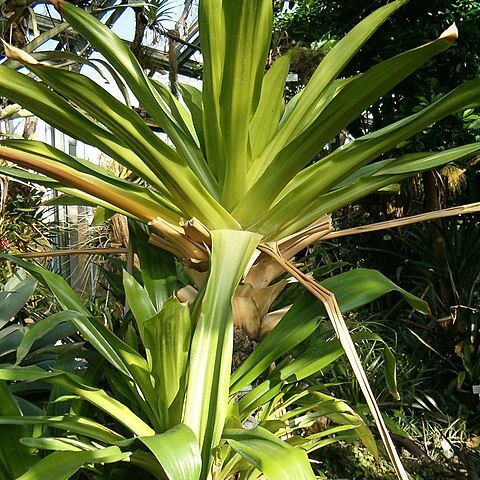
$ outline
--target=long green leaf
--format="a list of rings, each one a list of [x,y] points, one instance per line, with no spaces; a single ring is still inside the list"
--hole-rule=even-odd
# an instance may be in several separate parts
[[[340,357],[344,352],[343,348],[338,340],[333,340],[312,345],[302,354],[292,360],[281,363],[269,377],[242,397],[239,402],[240,415],[243,418],[251,414],[258,408],[265,404],[277,396],[281,391],[283,384],[294,383],[316,374]],[[354,342],[358,342],[366,340],[383,341],[378,335],[367,333],[359,333],[352,336]]]
[[[62,323],[67,322],[79,316],[79,312],[69,311],[63,311],[51,315],[37,322],[29,328],[18,347],[16,354],[16,365],[20,364],[21,362],[29,352],[34,343],[39,340],[55,328]]]
[[[455,37],[447,35],[427,44],[399,55],[377,65],[364,74],[359,75],[350,81],[345,83],[333,97],[330,102],[326,103],[317,116],[304,130],[296,136],[281,150],[277,149],[274,153],[265,153],[272,161],[264,171],[260,173],[254,163],[249,173],[253,185],[243,202],[252,202],[266,209],[289,181],[295,175],[322,149],[325,144],[367,108],[407,76],[416,70],[433,56],[448,48]],[[330,178],[337,178],[342,173],[337,169],[329,171],[326,175],[316,177],[315,185],[319,188],[328,188]],[[248,210],[240,205],[235,210],[235,215],[243,224],[247,220]],[[265,165],[264,159],[258,159],[258,165]],[[272,142],[277,145],[279,133]],[[294,111],[299,109],[298,104]]]
[[[349,406],[343,401],[330,396],[318,391],[312,389],[308,395],[302,397],[298,403],[304,405],[306,409],[310,405],[314,405],[313,408],[318,415],[324,415],[334,422],[340,425],[347,425],[354,426],[355,431],[361,441],[378,460],[378,450],[375,439],[370,430],[361,417]]]
[[[178,100],[166,86],[158,80],[150,79],[150,81],[153,87],[168,105],[173,116],[179,125],[182,126],[185,131],[188,132],[197,143],[199,142],[195,128],[193,118],[190,111]],[[196,175],[201,177],[204,173],[204,172],[208,174],[208,178],[204,178],[203,180],[205,184],[209,185],[209,191],[214,192],[218,190],[218,185],[210,170],[206,168],[204,169],[195,171]]]
[[[164,101],[144,72],[131,51],[120,38],[105,25],[94,17],[88,14],[84,9],[78,8],[71,4],[61,1],[59,5],[60,9],[66,20],[92,44],[112,65],[122,76],[141,104],[175,144],[179,153],[185,160],[192,171],[197,172],[204,170],[195,180],[211,178],[203,154],[193,138],[177,123],[174,116],[170,111],[168,103]],[[220,224],[233,226],[233,222],[225,212],[221,214],[212,210],[213,219],[218,216],[224,221]],[[215,196],[215,192],[206,190],[210,187],[205,184],[205,192],[207,196],[211,195]],[[198,200],[203,203],[199,195]]]
[[[2,145],[22,151],[54,160],[69,167],[76,169],[81,172],[90,175],[95,176],[103,182],[111,183],[115,186],[131,191],[150,199],[158,199],[158,195],[144,187],[119,177],[106,169],[93,163],[88,160],[69,155],[51,145],[38,141],[18,139],[11,141],[8,140],[0,142]],[[168,190],[157,181],[155,185],[165,199],[171,199]],[[170,202],[169,207],[175,209],[174,205]]]
[[[198,15],[200,42],[202,46],[203,68],[203,85],[202,89],[203,109],[203,118],[202,122],[204,133],[206,157],[210,168],[221,184],[225,176],[226,157],[220,125],[220,107],[218,99],[220,98],[225,56],[227,49],[227,45],[225,41],[225,21],[222,6],[222,0],[206,0],[199,2]]]
[[[228,392],[231,366],[233,337],[232,300],[234,292],[261,237],[255,233],[227,230],[212,230],[212,249],[210,275],[201,307],[201,311],[192,341],[187,388],[187,395],[184,414],[184,423],[192,429],[198,439],[202,450],[203,470],[204,475],[208,471],[211,461],[211,451],[219,442],[227,410]]]
[[[131,213],[124,210],[115,205],[100,199],[95,196],[78,189],[66,186],[55,180],[46,176],[35,173],[31,173],[26,170],[10,167],[0,167],[0,173],[4,174],[12,178],[30,182],[39,185],[50,188],[69,196],[71,198],[70,202],[76,202],[75,205],[81,205],[96,206],[108,210],[111,214],[118,213],[136,220],[140,220]],[[167,210],[163,210],[163,214],[165,219],[175,223],[175,218],[177,218],[178,212],[174,213],[171,217]],[[49,201],[48,204],[54,204],[63,200],[61,199]]]
[[[1,94],[17,102],[43,119],[52,126],[72,137],[80,140],[89,145],[94,145],[144,178],[152,185],[163,189],[163,185],[157,178],[134,153],[116,140],[110,132],[82,114],[65,100],[41,83],[23,74],[0,65],[0,90]]]
[[[36,455],[20,443],[20,439],[28,435],[29,433],[25,425],[9,425],[0,427],[0,472],[1,478],[6,480],[16,478],[25,472],[37,460]],[[19,408],[5,381],[0,381],[0,418],[5,416],[18,415],[21,413]]]
[[[158,248],[153,248],[149,241],[149,233],[147,228],[133,221],[129,224],[135,251],[139,259],[143,284],[156,310],[155,314],[160,310],[165,300],[170,297],[177,288],[176,268],[175,259],[173,255]]]
[[[304,480],[313,480],[316,478],[310,466],[307,455],[303,450],[295,448],[279,439],[267,430],[261,427],[257,427],[250,430],[240,429],[229,429],[225,430],[222,436],[232,447],[236,451],[256,468],[262,472],[268,480],[289,480],[293,479]]]
[[[85,173],[66,164],[62,161],[65,157],[52,148],[50,158],[41,154],[28,153],[16,148],[16,141],[10,141],[7,146],[0,146],[0,156],[18,164],[23,167],[35,170],[57,180],[62,184],[84,192],[90,195],[90,198],[99,198],[137,218],[147,221],[152,220],[160,215],[170,219],[175,219],[176,215],[169,209],[163,206],[161,201],[153,202],[147,188],[143,191],[135,186],[131,186],[127,183],[121,187],[116,185],[114,181],[105,181],[93,172]],[[71,190],[71,194],[75,194],[75,190]]]
[[[38,75],[42,80],[61,94],[66,96],[108,128],[118,138],[122,139],[126,146],[131,148],[166,186],[171,193],[178,206],[190,216],[204,219],[209,214],[212,221],[223,221],[222,215],[217,213],[223,209],[218,204],[216,209],[211,207],[216,202],[195,174],[201,175],[194,170],[190,170],[185,160],[171,147],[157,137],[147,126],[137,114],[107,92],[95,82],[80,74],[71,71],[28,65],[29,69]],[[75,89],[70,88],[75,83]],[[235,224],[231,220],[230,225]]]
[[[103,357],[122,373],[135,381],[142,392],[145,400],[142,404],[145,412],[154,424],[157,420],[157,414],[150,409],[155,405],[156,396],[151,382],[149,368],[145,359],[129,346],[122,341],[89,313],[82,301],[62,277],[26,261],[6,256],[19,264],[37,278],[47,284],[64,309],[79,312],[79,316],[71,320],[75,326]]]
[[[257,158],[271,140],[277,131],[279,122],[285,106],[283,97],[284,93],[285,83],[289,70],[291,58],[294,50],[291,50],[292,53],[288,53],[277,59],[273,65],[267,72],[264,77],[260,100],[255,114],[250,123],[249,134],[249,140],[251,147],[253,159]]]
[[[15,480],[36,480],[46,478],[55,478],[55,480],[67,480],[85,464],[90,463],[113,463],[128,459],[131,454],[130,452],[123,453],[118,447],[111,447],[90,451],[68,452],[54,452],[41,460],[27,472]]]
[[[22,309],[33,294],[37,285],[37,281],[31,276],[24,271],[21,270],[16,272],[7,282],[0,291],[0,328],[13,319],[14,316]]]
[[[44,425],[74,433],[96,440],[107,443],[112,443],[124,440],[124,437],[116,432],[88,418],[70,415],[56,416],[6,416],[0,416],[0,425]],[[23,436],[27,436],[26,432]]]
[[[298,215],[283,227],[280,237],[292,232],[296,232],[298,227],[303,228],[303,224],[313,222],[324,214],[333,212],[346,205],[395,182],[398,182],[417,173],[441,166],[453,161],[473,158],[479,150],[479,144],[475,143],[440,152],[417,154],[411,154],[383,163],[379,169],[371,175],[365,174],[358,177],[352,175],[352,184],[345,185],[326,194],[319,196],[303,211],[304,215]],[[301,218],[300,223],[296,218]],[[368,173],[367,169],[362,173]],[[273,208],[277,209],[277,205]]]
[[[427,303],[414,295],[401,288],[378,271],[369,269],[360,268],[351,270],[327,279],[321,282],[322,286],[333,292],[342,311],[350,311],[373,301],[389,292],[396,291],[416,310],[424,314],[429,314],[430,310]]]
[[[247,188],[246,177],[250,162],[249,139],[249,123],[257,109],[272,31],[273,14],[271,0],[227,0],[222,3],[225,21],[225,42],[229,47],[224,60],[222,84],[219,101],[221,105],[220,116],[220,127],[227,160],[222,192],[222,202],[230,212],[243,196]]]
[[[206,154],[203,120],[203,113],[202,92],[193,86],[186,84],[179,84],[179,88],[183,99],[191,115],[197,137],[201,148],[204,154]]]
[[[105,412],[125,426],[137,435],[143,435],[147,436],[154,435],[155,431],[136,415],[125,405],[106,394],[104,390],[98,388],[88,384],[79,377],[75,375],[63,372],[47,372],[36,366],[29,367],[0,368],[0,379],[12,381],[29,380],[40,380],[57,385],[66,389],[86,400]]]
[[[73,438],[49,437],[28,438],[28,437],[22,439],[21,443],[33,449],[41,450],[62,451],[79,451],[92,450],[94,448],[91,442],[81,441]]]
[[[397,0],[376,10],[359,23],[339,42],[328,53],[319,66],[299,99],[295,108],[282,130],[282,134],[278,139],[281,145],[286,145],[287,141],[282,138],[291,139],[309,116],[309,112],[314,109],[320,99],[329,86],[337,77],[362,46],[393,13],[405,4],[409,0]]]
[[[144,323],[156,314],[156,310],[147,292],[146,291],[135,278],[134,276],[125,271],[123,273],[123,284],[127,301],[130,308],[134,316],[138,329],[139,334],[141,339],[144,340],[145,336],[145,332]]]

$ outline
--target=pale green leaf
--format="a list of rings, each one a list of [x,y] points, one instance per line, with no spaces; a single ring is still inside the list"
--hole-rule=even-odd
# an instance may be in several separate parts
[[[206,198],[211,195],[215,198],[215,191],[208,191],[209,185],[203,185],[201,181],[211,176],[202,153],[195,141],[177,122],[170,109],[169,105],[158,92],[139,64],[131,51],[120,38],[105,25],[82,9],[64,1],[60,8],[62,13],[68,22],[90,42],[111,64],[118,71],[139,101],[159,126],[164,130],[175,145],[180,155],[190,167],[192,171],[199,172],[199,177],[192,176],[189,180],[194,182],[188,190],[193,191],[198,189],[203,190],[203,194]],[[232,226],[233,222],[228,217],[225,212],[221,214],[213,208],[210,213],[214,218],[218,215],[223,220],[222,225],[226,224]],[[198,195],[197,201],[208,209],[208,203],[202,201],[202,195]],[[183,175],[187,175],[184,170]]]
[[[177,424],[181,421],[185,392],[186,376],[192,332],[192,324],[188,305],[181,304],[176,298],[170,298],[164,304],[160,312],[143,323],[144,329],[144,344],[148,362],[155,381],[155,388],[157,393],[158,409],[162,413],[164,430],[170,428]]]
[[[288,125],[284,125],[282,136],[292,138],[308,117],[309,112],[314,108],[330,84],[334,81],[349,62],[362,46],[389,17],[397,10],[405,4],[408,0],[397,0],[381,7],[372,13],[360,22],[345,35],[324,58],[315,72],[298,101],[296,106],[289,118]],[[287,143],[280,139],[282,146]]]
[[[64,185],[75,188],[69,192],[75,195],[75,191],[86,192],[92,199],[98,198],[117,208],[145,221],[150,221],[160,215],[172,219],[179,218],[173,212],[176,208],[171,209],[168,203],[145,188],[134,185],[127,182],[102,176],[92,168],[88,170],[81,166],[70,157],[57,149],[38,142],[20,143],[23,141],[8,141],[0,149],[0,156],[16,163],[22,167],[35,170],[59,181]],[[48,153],[43,152],[46,147]]]
[[[139,259],[142,279],[144,287],[150,298],[156,313],[160,310],[165,300],[170,297],[177,288],[176,267],[175,260],[172,254],[158,248],[154,248],[149,242],[149,232],[147,228],[135,222],[130,222],[129,226],[135,251]]]
[[[199,480],[202,463],[198,441],[193,432],[185,425],[179,424],[160,435],[139,438],[150,450],[154,455],[164,470],[169,480]]]
[[[437,40],[389,59],[375,66],[365,73],[358,75],[343,85],[328,103],[326,101],[314,120],[303,131],[292,137],[283,149],[276,148],[274,152],[266,151],[265,156],[273,160],[262,174],[254,163],[249,173],[256,182],[240,205],[235,210],[235,215],[243,223],[247,221],[247,216],[252,216],[246,204],[254,203],[261,209],[267,209],[290,180],[304,168],[326,143],[350,123],[367,108],[407,76],[416,70],[433,56],[448,48],[452,42],[451,38],[442,36]],[[327,190],[342,174],[344,170],[350,170],[360,164],[356,158],[353,165],[346,161],[336,168],[327,170],[315,177],[315,182],[309,188],[317,188],[318,193]],[[274,138],[272,142],[277,147],[281,131]],[[265,160],[261,158],[256,162],[260,165],[265,165]],[[300,98],[299,103],[306,97],[304,93]],[[283,128],[288,124],[293,120],[289,118]],[[297,104],[295,114],[301,108]]]
[[[37,285],[37,281],[31,276],[27,274],[24,270],[21,270],[14,273],[14,274],[6,283],[0,291],[0,328],[13,319],[14,316],[22,309],[33,294]]]
[[[268,480],[313,480],[316,478],[310,466],[308,458],[305,452],[290,445],[280,440],[267,430],[261,427],[257,427],[250,430],[240,429],[228,429],[224,431],[223,437],[232,447],[236,451],[256,468],[262,472]]]
[[[133,171],[137,170],[135,166],[141,167],[142,161],[121,143],[119,144],[110,132],[82,114],[65,100],[40,82],[0,64],[0,90],[1,94],[17,102],[35,114],[39,116],[51,125],[73,138],[77,138],[87,144],[95,145],[108,155],[129,166]],[[150,174],[145,170],[144,175],[151,180],[155,180],[154,175]]]
[[[64,415],[62,416],[0,416],[0,425],[44,425],[74,433],[94,439],[102,442],[111,443],[118,442],[125,439],[120,434],[88,418],[70,415]],[[26,432],[23,436],[27,436]]]
[[[292,49],[292,53],[284,55],[278,58],[264,76],[260,100],[255,114],[250,123],[249,134],[249,140],[251,147],[253,159],[257,158],[273,137],[277,131],[279,122],[284,110],[284,93],[285,83],[289,70],[291,58],[293,51]]]
[[[225,29],[225,42],[229,47],[225,55],[221,90],[219,100],[221,105],[220,114],[220,126],[226,159],[225,177],[222,192],[222,202],[230,212],[243,196],[247,188],[246,178],[251,159],[249,149],[249,124],[256,110],[260,96],[272,30],[273,13],[271,0],[245,0],[240,2],[235,0],[227,0],[222,3]]]
[[[79,312],[79,317],[70,320],[82,334],[106,360],[122,373],[136,382],[138,387],[142,392],[145,400],[141,405],[152,422],[156,422],[156,413],[150,409],[154,406],[155,393],[150,378],[149,368],[144,358],[109,330],[88,312],[82,301],[62,277],[40,267],[20,259],[13,258],[6,256],[6,258],[10,258],[40,280],[47,284],[64,309]]]
[[[284,226],[281,236],[297,231],[298,227],[302,228],[305,223],[309,224],[324,214],[333,212],[352,202],[378,190],[387,185],[402,180],[420,172],[444,165],[450,162],[465,159],[471,159],[480,149],[480,143],[475,143],[444,151],[405,155],[397,159],[381,162],[381,167],[369,176],[366,169],[357,176],[352,175],[352,183],[333,190],[327,194],[316,197],[301,214],[297,214],[295,218],[291,217],[291,221]],[[272,214],[268,219],[272,220],[278,218],[272,208]],[[280,207],[280,203],[284,205],[283,200],[274,207],[275,210]],[[295,206],[289,205],[293,210]]]
[[[145,339],[144,326],[145,321],[154,316],[156,311],[151,300],[146,291],[138,282],[133,275],[130,275],[127,271],[123,271],[123,284],[127,301],[135,319],[138,329],[140,337]]]
[[[47,478],[55,478],[55,480],[67,480],[82,467],[85,463],[113,463],[128,459],[131,454],[130,452],[123,453],[118,447],[111,447],[90,451],[68,452],[55,452],[42,459],[37,463],[27,472],[15,480],[35,480]]]
[[[0,379],[12,381],[31,380],[40,380],[57,385],[66,389],[86,400],[105,412],[124,425],[134,433],[138,435],[153,435],[155,431],[151,428],[125,405],[106,394],[104,390],[98,388],[88,384],[82,379],[75,375],[63,372],[47,372],[36,366],[29,367],[4,368],[0,369]]]
[[[249,232],[226,230],[212,230],[212,249],[210,273],[191,347],[186,401],[184,415],[184,421],[193,431],[198,439],[202,450],[203,472],[208,471],[210,463],[210,452],[219,442],[227,408],[233,339],[232,298],[235,290],[260,239],[259,235]]]
[[[179,84],[179,88],[183,99],[191,115],[197,137],[202,150],[205,154],[206,150],[205,145],[203,121],[203,115],[202,92],[193,86],[186,84]]]
[[[202,46],[203,68],[203,84],[202,88],[203,118],[202,122],[204,134],[206,158],[213,173],[222,184],[225,176],[226,156],[220,126],[220,108],[218,100],[221,94],[225,55],[227,51],[227,46],[225,30],[225,21],[223,13],[222,0],[204,0],[198,3],[198,17],[200,40]]]
[[[30,327],[18,347],[16,357],[16,365],[20,364],[21,362],[29,352],[33,344],[62,323],[67,322],[79,316],[79,312],[69,311],[63,311],[51,315],[37,322]]]

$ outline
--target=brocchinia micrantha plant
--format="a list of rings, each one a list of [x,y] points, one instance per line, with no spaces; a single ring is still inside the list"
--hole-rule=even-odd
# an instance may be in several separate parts
[[[16,102],[61,131],[99,149],[129,169],[142,183],[126,181],[38,141],[10,140],[1,141],[1,157],[45,175],[37,179],[65,193],[150,224],[156,232],[155,242],[181,259],[188,267],[209,272],[192,333],[180,423],[188,428],[189,440],[201,453],[200,473],[177,478],[211,478],[215,448],[225,441],[269,478],[314,479],[307,457],[300,450],[286,462],[278,456],[279,466],[273,473],[256,456],[262,448],[278,448],[278,439],[262,430],[251,431],[248,438],[225,428],[230,395],[251,381],[241,368],[231,379],[232,335],[232,298],[242,278],[262,278],[264,288],[272,280],[271,269],[287,270],[323,302],[367,399],[399,478],[407,478],[376,404],[334,296],[297,270],[288,260],[302,248],[322,237],[329,229],[328,214],[368,194],[423,171],[476,154],[480,146],[476,143],[449,150],[411,154],[392,159],[385,155],[399,143],[451,113],[476,106],[480,99],[480,80],[466,82],[418,113],[350,142],[324,158],[311,162],[326,144],[375,101],[434,56],[448,48],[457,37],[456,27],[449,28],[438,39],[378,64],[367,71],[349,78],[340,77],[343,68],[379,26],[407,0],[397,0],[377,10],[352,29],[325,57],[306,87],[285,104],[283,93],[292,53],[283,55],[265,72],[272,30],[272,0],[200,0],[199,24],[203,62],[203,89],[182,85],[182,104],[162,84],[146,76],[127,46],[99,20],[71,4],[59,0],[55,5],[59,12],[114,68],[148,114],[167,135],[172,144],[161,141],[135,112],[83,74],[48,66],[6,44],[7,55],[25,65],[37,79],[0,65],[0,94]],[[147,445],[164,432],[145,427],[131,416],[123,419]],[[152,388],[147,379],[139,383],[141,394],[148,399]],[[1,373],[3,379],[22,379],[21,369]],[[197,465],[196,449],[192,447],[191,463]]]

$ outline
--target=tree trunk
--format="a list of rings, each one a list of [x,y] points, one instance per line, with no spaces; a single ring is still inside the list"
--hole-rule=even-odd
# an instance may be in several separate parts
[[[134,38],[131,44],[130,49],[137,59],[142,67],[142,68],[146,68],[146,57],[142,50],[142,43],[144,38],[147,22],[143,13],[143,8],[139,7],[133,8],[135,15],[135,31]]]
[[[443,228],[442,220],[440,219],[430,222],[429,229],[433,257],[439,280],[439,294],[444,304],[444,313],[448,314],[450,307],[455,301],[450,283],[448,272],[449,268],[448,263],[447,251],[445,239],[442,232]],[[440,210],[442,207],[440,200],[440,190],[437,179],[437,175],[435,171],[427,171],[422,174],[424,189],[424,206],[426,211],[433,211]]]
[[[177,87],[178,79],[178,61],[176,53],[176,49],[178,42],[174,40],[174,37],[178,37],[178,30],[170,30],[169,32],[172,36],[168,36],[169,52],[169,75],[170,89],[173,95],[178,98],[178,85]]]

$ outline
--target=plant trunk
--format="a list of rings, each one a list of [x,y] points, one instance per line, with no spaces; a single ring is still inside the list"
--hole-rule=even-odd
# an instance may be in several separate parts
[[[146,67],[146,58],[142,50],[142,44],[144,37],[147,23],[145,17],[143,13],[143,8],[137,7],[133,9],[135,14],[135,31],[134,38],[131,44],[130,48],[132,52],[135,56],[140,64],[144,70]]]
[[[449,279],[448,270],[449,270],[446,243],[442,232],[443,228],[442,219],[437,219],[429,227],[429,231],[431,238],[431,244],[433,257],[438,274],[439,282],[439,292],[440,297],[444,303],[445,313],[449,313],[450,306],[454,304],[454,299]],[[435,171],[427,171],[422,174],[424,189],[424,206],[426,211],[436,211],[442,208],[440,201],[440,191],[437,180]]]
[[[173,95],[177,98],[179,97],[177,82],[178,84],[178,61],[176,53],[176,48],[179,43],[173,39],[179,35],[178,30],[171,30],[168,32],[172,35],[168,37],[169,55],[169,75],[170,89]]]
[[[34,116],[30,116],[25,119],[24,129],[23,130],[22,137],[27,140],[32,140],[34,136],[38,122],[38,117]]]

